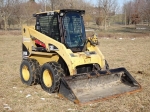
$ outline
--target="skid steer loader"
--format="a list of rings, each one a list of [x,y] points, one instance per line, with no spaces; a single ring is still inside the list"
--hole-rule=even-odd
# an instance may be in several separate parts
[[[48,11],[46,12],[37,13],[33,15],[36,19],[35,26],[23,26],[22,31],[23,38],[22,51],[22,62],[20,66],[20,73],[21,81],[25,84],[31,86],[31,85],[40,84],[42,89],[50,93],[56,92],[61,97],[66,98],[75,103],[80,104],[84,104],[94,102],[101,100],[112,98],[127,93],[133,93],[137,91],[141,90],[141,86],[131,75],[128,71],[124,68],[109,69],[109,67],[106,60],[101,52],[98,47],[98,40],[96,35],[87,38],[86,36],[84,24],[83,19],[84,10],[63,9],[65,10]]]

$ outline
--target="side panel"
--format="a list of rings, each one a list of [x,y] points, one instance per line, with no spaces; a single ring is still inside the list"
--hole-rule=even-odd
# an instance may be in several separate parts
[[[31,40],[28,29],[25,27],[28,27],[24,25],[22,28],[22,58],[25,59],[23,58],[28,58],[30,54],[30,50]]]
[[[30,58],[36,59],[39,63],[41,65],[42,65],[47,62],[52,62],[53,61],[57,62],[59,58],[59,56],[57,54],[53,55],[50,53],[46,53],[46,56],[45,53],[38,53],[40,54],[35,54],[30,56]]]

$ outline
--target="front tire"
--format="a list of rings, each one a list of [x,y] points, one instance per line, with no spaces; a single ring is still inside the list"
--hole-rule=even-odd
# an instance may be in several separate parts
[[[109,65],[105,59],[105,63],[106,69],[107,71],[109,69]]]
[[[60,65],[58,63],[54,62],[50,62],[46,63],[42,66],[41,71],[40,80],[42,89],[50,93],[53,93],[58,91],[59,90],[60,82],[60,77],[63,76],[63,70],[62,70]]]

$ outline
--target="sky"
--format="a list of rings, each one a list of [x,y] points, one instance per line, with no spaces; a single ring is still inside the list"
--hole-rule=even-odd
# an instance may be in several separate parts
[[[130,1],[132,0],[116,0],[119,6],[122,7],[125,2]],[[96,5],[96,4],[98,0],[84,0],[90,2],[95,5]],[[37,1],[39,0],[34,0]]]
[[[129,1],[133,1],[131,0],[116,0],[118,4],[118,9],[116,13],[119,13],[117,14],[122,13],[122,7],[124,4],[125,3]],[[95,5],[96,6],[98,0],[85,0],[88,2]]]
[[[123,4],[126,2],[131,0],[116,0],[118,4],[120,7],[124,5]],[[86,0],[89,1],[94,4],[96,4],[98,0]]]

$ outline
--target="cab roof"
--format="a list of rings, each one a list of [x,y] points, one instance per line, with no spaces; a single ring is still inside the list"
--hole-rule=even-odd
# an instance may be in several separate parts
[[[63,9],[59,10],[49,11],[40,12],[32,15],[35,17],[38,15],[40,16],[41,15],[45,16],[43,15],[49,15],[59,13],[57,14],[62,13],[73,12],[77,12],[83,14],[85,14],[85,10],[81,10],[71,9]]]

